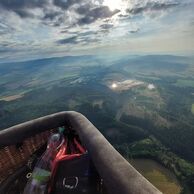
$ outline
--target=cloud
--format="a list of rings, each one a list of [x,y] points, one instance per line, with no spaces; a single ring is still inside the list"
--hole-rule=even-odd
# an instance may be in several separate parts
[[[0,6],[1,6],[9,10],[15,10],[23,8],[28,8],[41,7],[45,5],[48,1],[46,0],[29,0],[31,1],[27,0],[10,0],[12,1],[8,0],[1,0],[0,2]]]
[[[17,9],[19,10],[14,10],[14,12],[22,18],[33,18],[34,16],[34,14],[29,12],[29,11],[21,9]]]
[[[73,36],[69,38],[67,38],[61,39],[56,41],[57,44],[62,45],[71,45],[78,44],[83,45],[91,43],[100,42],[100,40],[97,35],[97,32],[89,31],[85,31],[87,32],[77,32],[77,35]],[[65,32],[68,33],[70,32]]]
[[[33,14],[29,12],[30,9],[37,8],[41,8],[45,6],[48,2],[48,0],[17,0],[1,0],[0,3],[0,8],[3,9],[14,12],[18,15],[23,18],[28,17],[33,17]]]
[[[0,53],[6,53],[10,51],[11,50],[1,49],[0,47]]]
[[[73,37],[62,39],[57,41],[58,44],[74,44],[78,43],[77,40],[77,36],[73,36]]]
[[[134,34],[139,32],[141,30],[138,28],[134,30],[130,30],[129,33]]]
[[[112,24],[103,24],[99,26],[101,27],[99,28],[102,28],[104,30],[108,30],[113,28],[115,26]]]
[[[101,19],[109,18],[116,14],[117,13],[121,11],[117,10],[112,11],[107,7],[109,6],[100,6],[102,7],[98,7],[87,11],[84,17],[79,20],[78,23],[78,24],[82,25],[85,24],[89,24],[95,22],[96,20]]]
[[[51,12],[46,12],[43,18],[43,19],[52,21],[53,20],[58,16],[61,15],[61,12],[57,11],[49,11]]]
[[[136,15],[136,14],[140,14],[147,11],[156,11],[167,10],[167,9],[175,7],[179,5],[179,3],[178,2],[170,3],[166,2],[150,1],[152,2],[148,2],[144,5],[137,5],[132,8],[127,10],[128,13]]]
[[[180,0],[105,0],[30,0],[0,0],[0,34],[1,56],[10,50],[9,56],[17,54],[26,57],[28,52],[30,57],[34,54],[38,55],[46,53],[70,51],[85,50],[92,48],[99,48],[109,46],[113,48],[112,44],[117,44],[121,45],[129,40],[139,45],[138,41],[147,39],[155,36],[160,39],[160,36],[167,36],[171,33],[164,33],[168,31],[175,33],[182,33],[182,28],[193,34],[193,6],[191,6],[192,0],[185,0],[184,2]],[[112,8],[118,7],[116,11]],[[2,43],[6,40],[7,44]],[[115,3],[113,7],[112,3]]]
[[[2,21],[0,23],[0,35],[5,35],[12,32],[14,29],[13,28],[9,26],[5,23]]]
[[[86,3],[86,4],[81,5],[76,8],[76,12],[81,15],[86,15],[84,14],[88,12],[88,10],[90,10],[92,6],[91,5],[90,3]]]
[[[77,3],[77,0],[53,0],[54,5],[55,5],[63,9],[67,9],[71,6]]]
[[[78,35],[83,37],[95,35],[98,33],[95,31],[94,31],[88,30],[90,31],[80,32],[79,31]]]

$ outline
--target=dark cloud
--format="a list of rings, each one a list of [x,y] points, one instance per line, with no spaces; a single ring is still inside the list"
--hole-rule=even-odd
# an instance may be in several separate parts
[[[64,20],[63,16],[59,16],[61,17],[58,17],[56,21],[54,21],[53,26],[57,26],[56,27],[63,25],[61,24],[64,24]],[[69,27],[70,27],[70,26],[69,25]]]
[[[9,10],[15,10],[25,8],[29,8],[40,7],[44,6],[45,3],[47,3],[47,0],[1,0],[0,2],[0,6],[5,8]]]
[[[57,26],[61,26],[64,24],[69,23],[66,21],[71,21],[71,19],[68,20],[69,15],[67,11],[71,10],[71,12],[76,12],[79,16],[76,22],[74,19],[72,24],[68,24],[70,28],[76,25],[78,25],[89,24],[94,22],[99,19],[104,19],[109,18],[115,14],[119,12],[119,10],[117,10],[111,11],[108,6],[99,5],[99,6],[95,5],[92,1],[83,0],[79,0],[79,4],[77,0],[51,0],[53,1],[45,0],[0,0],[0,9],[4,9],[6,10],[15,12],[16,14],[22,18],[36,18],[40,19],[41,22],[46,25]],[[35,8],[41,8],[43,15],[38,16],[33,14],[33,9]],[[56,7],[60,8],[62,9],[56,9]]]
[[[90,43],[96,43],[102,41],[97,37],[92,37],[86,36],[88,37],[81,37],[80,39],[80,43],[81,41],[82,45],[88,45]]]
[[[77,36],[73,36],[73,37],[62,39],[57,41],[57,44],[74,44],[78,43],[77,40]]]
[[[178,6],[180,4],[178,3],[157,3],[151,2],[153,3],[149,3],[148,2],[148,6],[149,8],[149,4],[150,4],[151,9],[154,10],[164,10],[169,8]]]
[[[121,18],[128,18],[130,16],[127,14],[119,14],[118,16]]]
[[[77,3],[77,0],[53,0],[53,4],[63,9],[67,9],[71,6]]]
[[[147,11],[151,10],[154,11],[158,11],[165,10],[170,8],[175,7],[179,5],[179,3],[168,3],[152,2],[148,2],[146,5],[142,6],[137,6],[131,9],[126,10],[130,13],[136,15],[134,14],[139,14],[144,12]]]
[[[79,36],[85,37],[88,36],[93,35],[98,33],[95,31],[85,31],[87,32],[83,32],[79,33]]]
[[[0,46],[0,53],[8,53],[15,50],[12,46],[11,44],[7,43],[2,43]]]
[[[63,30],[59,32],[63,34],[64,33],[69,33],[69,30]]]
[[[79,43],[83,45],[90,43],[99,42],[100,40],[97,35],[99,33],[95,31],[88,31],[86,32],[77,32],[77,34],[76,35],[69,38],[62,39],[57,41],[57,44],[63,45],[64,44],[77,44]]]
[[[98,36],[98,33],[100,32],[96,31],[87,31],[89,32],[80,33],[78,34],[80,42],[85,45],[86,44],[91,43],[95,43],[100,42],[100,40]]]
[[[0,0],[0,8],[2,8],[11,11],[15,12],[18,15],[22,18],[29,17],[33,17],[34,15],[32,13],[28,12],[28,9],[40,7],[44,7],[48,2],[47,0]]]
[[[106,6],[102,6],[100,7],[95,8],[88,10],[85,14],[85,16],[78,21],[78,23],[79,25],[88,24],[92,23],[99,19],[103,19],[111,17],[117,13],[121,11],[117,10],[112,11]]]
[[[0,47],[0,53],[6,53],[10,51],[3,49],[1,49]]]
[[[129,33],[134,34],[139,32],[141,30],[138,28],[134,30],[130,30]]]
[[[59,12],[50,12],[45,13],[45,14],[43,18],[40,19],[42,19],[42,23],[46,25],[52,26],[56,27],[63,26],[63,25],[65,22],[63,13]],[[66,28],[68,29],[71,27],[69,26]]]
[[[88,43],[99,43],[101,40],[97,38],[87,38],[83,40],[82,43],[83,44],[88,45]]]
[[[108,30],[113,28],[115,26],[112,24],[103,24],[99,26],[101,27],[99,28],[102,28],[104,30]]]
[[[21,17],[22,18],[33,18],[34,16],[35,15],[26,10],[18,9],[20,10],[15,10],[15,13]]]
[[[50,12],[46,12],[43,18],[43,19],[47,20],[51,20],[52,21],[53,20],[60,15],[61,15],[61,12],[55,11],[56,12],[51,11]]]
[[[77,10],[75,11],[81,15],[85,15],[87,12],[88,14],[88,12],[91,8],[91,4],[85,4],[80,6],[76,9]]]

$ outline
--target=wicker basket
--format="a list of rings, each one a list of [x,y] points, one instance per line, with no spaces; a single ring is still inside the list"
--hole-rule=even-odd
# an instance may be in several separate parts
[[[29,138],[27,138],[22,142],[15,145],[12,145],[4,147],[0,149],[0,184],[7,178],[11,175],[18,169],[23,166],[27,164],[31,156],[42,147],[46,144],[48,138],[54,130],[50,130],[48,131],[42,132],[39,134],[37,134]]]
[[[98,130],[94,126],[88,119],[79,113],[71,111],[67,112],[64,111],[50,115],[37,119],[0,131],[0,194],[18,194],[23,192],[28,177],[26,175],[32,172],[33,164],[32,160],[33,156],[41,156],[45,149],[48,138],[58,127],[64,126],[68,129],[76,133],[85,147],[86,147],[93,163],[100,176],[103,180],[104,184],[108,191],[108,193],[115,194],[121,193],[124,194],[134,193],[149,194],[160,194],[162,193],[150,183],[139,173],[118,153]]]

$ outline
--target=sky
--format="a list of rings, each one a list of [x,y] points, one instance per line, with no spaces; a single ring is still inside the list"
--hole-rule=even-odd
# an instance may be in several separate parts
[[[194,0],[0,0],[0,62],[12,60],[23,60],[56,56],[95,54],[103,55],[130,54],[146,54],[150,53],[186,55],[194,54]]]

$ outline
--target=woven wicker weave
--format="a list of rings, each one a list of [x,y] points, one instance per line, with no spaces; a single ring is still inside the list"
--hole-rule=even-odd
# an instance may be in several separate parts
[[[50,130],[50,131],[43,132],[35,135],[35,136],[28,138],[27,138],[22,142],[20,144],[7,146],[3,148],[0,149],[0,183],[6,179],[8,177],[17,169],[27,163],[27,162],[31,155],[39,149],[44,145],[46,144],[48,138],[54,130]]]

